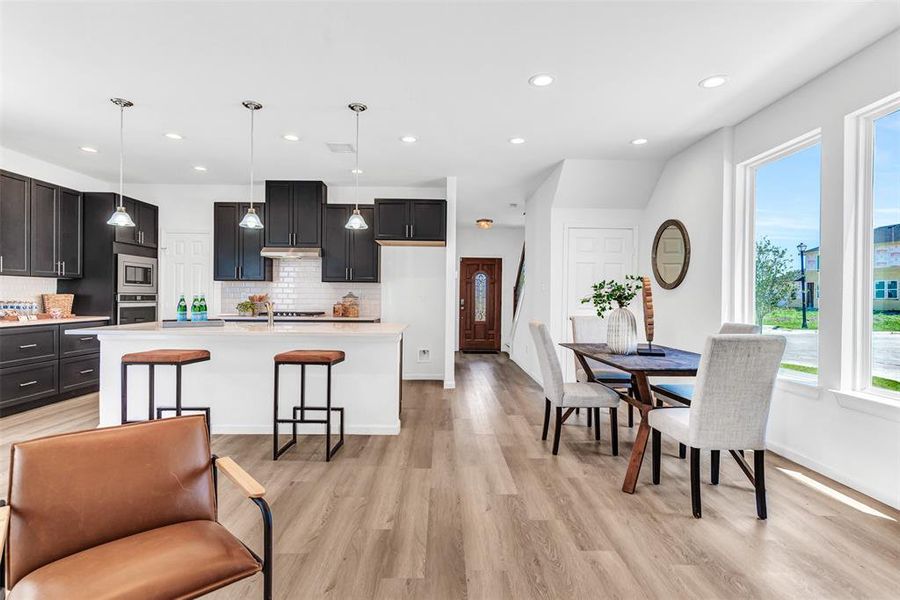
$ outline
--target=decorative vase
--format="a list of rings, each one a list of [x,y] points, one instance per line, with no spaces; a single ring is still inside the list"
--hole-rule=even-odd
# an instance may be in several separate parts
[[[635,354],[637,350],[637,338],[636,321],[635,317],[631,311],[623,307],[619,307],[610,312],[608,319],[607,344],[612,353],[626,355],[631,354]]]

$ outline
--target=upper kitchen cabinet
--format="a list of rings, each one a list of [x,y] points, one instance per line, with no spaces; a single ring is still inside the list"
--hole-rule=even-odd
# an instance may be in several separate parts
[[[266,206],[264,235],[266,247],[280,248],[320,248],[322,241],[321,230],[323,207],[327,200],[327,188],[322,181],[266,181]]]
[[[83,276],[83,210],[84,202],[82,192],[60,187],[59,192],[57,231],[58,235],[57,249],[61,275],[67,278],[79,278]]]
[[[30,182],[29,178],[0,170],[0,275],[13,275],[24,276],[30,274]]]
[[[151,248],[158,248],[158,206],[139,201],[125,196],[122,203],[135,224],[135,227],[115,227],[115,238],[116,242]],[[118,201],[118,195],[110,192],[109,196],[113,199],[113,211]]]
[[[374,209],[374,236],[377,243],[383,245],[401,245],[442,246],[446,245],[446,201],[429,199],[402,200],[398,199],[376,199]]]
[[[214,281],[272,281],[272,261],[260,255],[264,240],[264,230],[241,228],[238,224],[249,207],[247,203],[214,203]],[[265,218],[267,207],[261,204],[255,204],[254,206],[261,219]]]
[[[31,180],[30,241],[30,253],[31,259],[30,272],[31,276],[77,278],[82,277],[82,231],[83,195],[79,192],[37,180]]]
[[[354,205],[331,204],[325,206],[322,259],[322,282],[348,282],[367,283],[378,282],[380,277],[380,248],[375,242],[373,229],[355,230],[346,229],[345,224],[351,215]],[[360,206],[360,213],[367,222],[372,222],[374,215],[374,208],[370,206]]]

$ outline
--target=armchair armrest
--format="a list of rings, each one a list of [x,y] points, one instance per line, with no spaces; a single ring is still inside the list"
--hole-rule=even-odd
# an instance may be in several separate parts
[[[229,456],[215,459],[215,466],[221,471],[246,494],[249,499],[262,498],[265,494],[265,488],[251,476],[232,459]]]
[[[0,556],[3,553],[7,536],[11,507],[7,505],[4,501],[0,500]]]

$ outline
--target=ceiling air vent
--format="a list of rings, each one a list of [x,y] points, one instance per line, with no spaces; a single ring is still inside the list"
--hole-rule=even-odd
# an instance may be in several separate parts
[[[349,153],[351,154],[355,152],[353,145],[348,143],[327,143],[329,150],[333,153]]]

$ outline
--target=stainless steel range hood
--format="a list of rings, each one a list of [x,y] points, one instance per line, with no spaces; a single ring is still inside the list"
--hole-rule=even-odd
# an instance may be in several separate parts
[[[261,256],[274,259],[297,260],[316,258],[321,256],[321,248],[296,248],[274,247],[265,247],[260,252]]]

